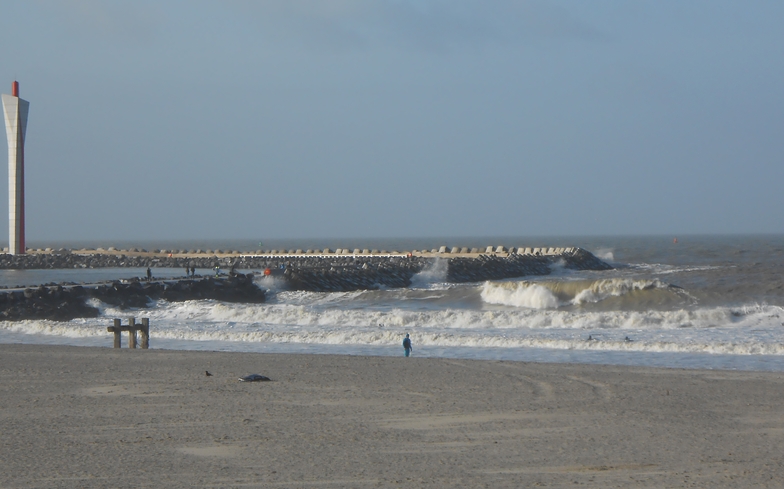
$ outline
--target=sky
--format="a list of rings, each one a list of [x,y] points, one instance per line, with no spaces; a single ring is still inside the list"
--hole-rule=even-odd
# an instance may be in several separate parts
[[[784,28],[784,1],[556,0],[294,0],[158,1],[31,0],[0,5],[0,92],[9,93],[14,79],[30,106],[25,153],[27,240],[38,242],[70,240],[145,240],[376,237],[737,234],[784,232]],[[6,186],[0,186],[0,206],[8,200]]]

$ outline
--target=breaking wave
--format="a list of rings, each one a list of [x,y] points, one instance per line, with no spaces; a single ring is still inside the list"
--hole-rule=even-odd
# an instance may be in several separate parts
[[[526,281],[486,282],[483,286],[481,293],[482,300],[489,304],[494,304],[537,309],[549,309],[573,305],[581,305],[601,302],[611,298],[626,298],[624,308],[634,309],[634,302],[640,302],[639,306],[649,307],[653,304],[663,304],[683,302],[689,299],[688,294],[678,287],[656,280],[649,280],[621,278],[615,278],[591,281],[553,281],[531,282]]]
[[[152,345],[156,338],[189,342],[234,342],[250,344],[368,345],[398,346],[402,332],[410,331],[417,345],[440,347],[519,348],[542,348],[566,350],[714,353],[741,355],[784,355],[784,332],[781,326],[784,311],[781,307],[759,304],[743,307],[639,313],[571,313],[557,310],[481,311],[463,311],[455,310],[431,312],[310,310],[301,306],[257,306],[231,305],[201,301],[181,303],[144,311],[143,316],[150,317]],[[107,346],[111,344],[110,334],[106,332],[107,318],[73,320],[66,323],[47,321],[1,322],[0,332],[19,333],[49,337],[96,339],[103,337]],[[106,313],[111,316],[118,312],[107,308]]]
[[[175,303],[159,301],[151,309],[124,311],[102,304],[102,316],[94,319],[79,319],[64,323],[43,321],[0,322],[0,329],[8,331],[79,336],[104,334],[110,318],[131,316],[148,317],[158,333],[165,331],[197,335],[210,331],[244,328],[251,332],[261,329],[280,332],[304,331],[317,335],[329,330],[345,330],[357,335],[374,330],[430,329],[445,332],[462,330],[491,335],[506,335],[535,330],[622,330],[661,331],[680,329],[734,328],[739,330],[759,327],[783,330],[784,308],[764,304],[753,304],[737,307],[683,308],[671,310],[615,310],[595,311],[575,309],[521,307],[498,309],[438,308],[405,309],[400,307],[375,308],[361,307],[357,308],[337,307],[330,301],[318,304],[234,304],[211,301],[190,301]],[[537,286],[520,289],[520,294],[542,295],[540,299],[525,299],[532,301],[552,301],[554,296],[546,287]]]
[[[491,282],[486,282],[481,293],[482,300],[487,303],[505,305],[535,309],[553,309],[558,307],[560,303],[553,291],[546,287],[537,283],[523,282],[503,282],[499,283]]]

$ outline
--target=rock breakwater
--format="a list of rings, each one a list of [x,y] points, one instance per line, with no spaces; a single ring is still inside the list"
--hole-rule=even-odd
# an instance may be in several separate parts
[[[289,264],[283,273],[288,287],[295,290],[316,291],[337,291],[370,290],[386,287],[392,288],[407,287],[411,285],[413,276],[422,271],[432,260],[420,257],[364,258],[344,259],[336,261],[329,258],[310,259]]]
[[[198,252],[181,256],[166,252],[149,253],[140,251],[102,253],[60,251],[22,255],[0,255],[0,269],[42,269],[131,267],[212,269],[216,267],[233,270],[228,279],[214,279],[113,283],[109,286],[101,286],[52,290],[52,286],[30,290],[34,296],[20,301],[16,292],[7,292],[0,299],[0,304],[12,304],[0,318],[13,319],[27,318],[56,319],[85,316],[92,314],[82,299],[92,297],[118,307],[145,307],[151,299],[160,298],[168,300],[210,299],[239,302],[263,302],[265,293],[253,283],[253,276],[238,274],[236,270],[249,269],[272,275],[281,276],[289,289],[308,291],[347,291],[410,286],[415,275],[433,267],[437,260],[446,261],[444,281],[457,283],[504,279],[549,274],[555,264],[577,270],[606,270],[612,267],[582,248],[506,248],[488,246],[484,252],[455,247],[429,251],[397,252],[376,254],[367,250],[343,250],[316,252],[241,254],[231,252],[214,255]],[[52,305],[62,297],[66,297],[66,305],[52,310]],[[72,307],[67,305],[81,301],[81,305]]]
[[[288,263],[283,274],[289,287],[296,290],[317,291],[337,291],[370,290],[382,287],[407,287],[411,285],[414,276],[433,264],[435,259],[411,256],[407,257],[377,258],[354,257],[353,261],[344,259],[337,262],[329,258],[309,259],[302,262],[294,261]],[[495,254],[482,254],[472,257],[442,258],[447,261],[445,281],[455,283],[474,282],[550,274],[552,266],[559,262],[566,268],[584,270],[605,270],[613,268],[585,250],[574,248],[567,252],[552,255],[509,253],[505,255]]]
[[[11,320],[42,319],[60,321],[66,321],[76,318],[98,317],[99,309],[88,304],[89,299],[94,298],[121,309],[149,307],[152,300],[163,299],[173,302],[202,299],[212,299],[227,302],[260,303],[265,301],[265,292],[254,283],[252,274],[235,274],[234,276],[217,278],[213,277],[145,282],[135,280],[125,283],[117,281],[101,284],[75,285],[50,284],[22,290],[10,289],[0,292],[0,320]]]

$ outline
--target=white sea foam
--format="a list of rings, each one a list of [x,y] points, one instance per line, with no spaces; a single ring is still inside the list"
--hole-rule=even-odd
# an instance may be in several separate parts
[[[333,292],[318,292],[296,291],[279,291],[273,293],[268,302],[292,305],[323,306],[323,307],[332,306],[340,307],[342,304],[349,303],[357,299],[367,293],[367,291]]]
[[[492,304],[497,304],[536,309],[549,309],[558,307],[559,303],[558,299],[551,290],[541,285],[535,283],[521,282],[485,282],[481,294],[482,300],[487,303]]]
[[[94,326],[96,325],[77,320],[65,323],[59,322],[40,320],[26,320],[15,322],[0,322],[0,329],[4,331],[34,335],[55,336],[59,336],[67,338],[74,338],[97,337],[108,335],[105,323],[102,329]]]
[[[550,309],[566,305],[576,305],[588,303],[597,303],[611,297],[620,297],[634,292],[658,289],[669,289],[670,285],[657,280],[652,280],[621,278],[613,278],[591,281],[548,281],[534,282],[522,281],[486,282],[482,287],[481,298],[485,303],[537,309]],[[678,294],[677,289],[673,289],[672,294]]]
[[[309,326],[362,328],[375,327],[380,324],[390,327],[440,328],[445,329],[503,329],[562,328],[583,330],[593,328],[616,329],[650,329],[705,328],[736,324],[742,326],[770,322],[780,325],[779,315],[784,316],[780,307],[753,304],[744,308],[727,308],[723,307],[661,311],[610,311],[588,312],[525,308],[509,310],[482,310],[449,308],[430,310],[414,310],[398,308],[376,309],[363,308],[355,309],[284,304],[230,304],[207,301],[190,301],[172,304],[164,303],[143,313],[159,322],[178,321],[194,321],[209,324],[227,324],[266,325],[286,327],[305,327]],[[112,316],[115,312],[107,310],[106,314]],[[129,314],[115,311],[125,317]]]
[[[757,329],[737,328],[707,329],[689,332],[676,329],[665,335],[660,331],[614,331],[607,329],[593,331],[594,341],[587,341],[585,333],[577,334],[572,330],[538,331],[519,330],[515,331],[455,330],[409,326],[404,330],[411,331],[417,346],[492,348],[543,348],[559,350],[580,350],[600,352],[647,352],[704,353],[742,355],[784,355],[784,338],[778,328]],[[231,323],[191,324],[177,322],[156,326],[153,321],[152,340],[154,346],[156,339],[201,342],[231,342],[264,344],[289,343],[320,345],[361,345],[394,346],[399,345],[402,328],[354,327],[293,327],[279,328],[272,325],[251,325]],[[0,323],[0,331],[46,336],[58,336],[68,338],[86,338],[105,337],[108,346],[111,340],[104,323],[93,320],[81,320],[67,323],[44,321],[25,321],[10,323]],[[172,315],[182,318],[180,310]],[[770,314],[772,310],[766,309],[763,314]],[[630,341],[625,340],[629,336],[634,338]]]
[[[643,270],[658,275],[663,275],[680,273],[695,272],[718,270],[728,268],[734,268],[734,265],[724,266],[681,266],[662,264],[649,264],[643,263],[641,264],[629,264],[630,267],[637,270]]]

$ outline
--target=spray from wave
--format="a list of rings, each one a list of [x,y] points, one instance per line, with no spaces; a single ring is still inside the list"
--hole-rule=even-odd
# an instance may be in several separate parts
[[[609,262],[614,262],[614,250],[609,248],[602,248],[592,252],[596,257],[604,261]]]
[[[274,292],[287,289],[287,285],[286,281],[283,277],[279,276],[271,275],[263,275],[261,274],[254,277],[254,283],[263,289]]]
[[[414,288],[432,288],[433,285],[445,283],[447,281],[448,265],[448,260],[440,258],[437,258],[430,263],[426,268],[412,277],[411,281]]]

